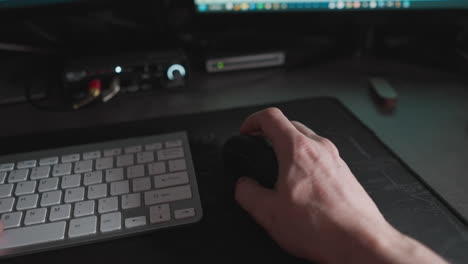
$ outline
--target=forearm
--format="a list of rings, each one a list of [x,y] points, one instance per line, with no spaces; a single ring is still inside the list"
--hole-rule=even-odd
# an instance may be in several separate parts
[[[447,263],[446,261],[428,248],[417,241],[403,234],[390,226],[384,230],[363,233],[359,238],[355,237],[350,248],[348,244],[348,249],[341,260],[335,263],[393,263],[403,264],[410,263]]]
[[[411,263],[447,263],[444,259],[435,253],[424,245],[410,237],[404,235],[395,230],[398,234],[398,237],[388,242],[382,243],[378,246],[376,251],[378,255],[382,255],[382,260],[388,263],[398,263],[402,264]]]

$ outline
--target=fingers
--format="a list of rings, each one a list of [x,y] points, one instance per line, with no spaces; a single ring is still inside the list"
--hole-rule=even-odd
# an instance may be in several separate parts
[[[297,129],[294,126],[279,109],[275,108],[269,108],[262,111],[256,113],[250,116],[246,119],[242,125],[240,130],[241,134],[249,134],[260,133],[272,142],[274,148],[276,153],[279,153],[291,144],[291,142],[298,133]]]
[[[271,211],[273,207],[273,201],[274,191],[261,187],[255,180],[245,177],[238,179],[236,188],[235,197],[240,206],[245,210],[261,225],[266,229],[268,229],[271,223]]]
[[[329,140],[316,134],[315,132],[303,124],[297,121],[292,121],[291,123],[295,126],[297,130],[304,134],[306,136],[318,142],[319,142],[325,146],[333,152],[339,155],[339,152],[335,145]]]
[[[291,122],[297,130],[306,136],[312,139],[317,140],[322,137],[319,136],[312,130],[303,124],[297,121],[293,121]]]

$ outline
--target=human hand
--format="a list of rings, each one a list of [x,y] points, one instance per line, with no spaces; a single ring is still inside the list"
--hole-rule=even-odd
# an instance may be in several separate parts
[[[279,173],[277,182],[273,190],[263,188],[250,178],[239,178],[236,189],[236,200],[270,235],[281,247],[293,255],[306,259],[329,263],[369,263],[373,262],[402,263],[411,259],[409,255],[430,256],[431,258],[425,260],[444,262],[439,257],[417,242],[401,234],[388,223],[342,159],[335,145],[329,140],[319,136],[299,122],[290,122],[277,108],[270,108],[250,116],[241,127],[241,134],[260,134],[271,141],[278,160]]]

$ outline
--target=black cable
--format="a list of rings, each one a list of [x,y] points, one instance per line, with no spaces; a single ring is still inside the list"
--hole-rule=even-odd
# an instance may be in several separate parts
[[[25,84],[24,89],[24,94],[27,102],[36,109],[41,111],[54,112],[70,112],[74,111],[71,106],[71,103],[68,107],[65,97],[65,88],[62,82],[59,81],[58,88],[58,93],[59,91],[58,97],[59,101],[54,104],[48,105],[44,105],[40,104],[32,98],[32,94],[31,93],[34,83],[31,83]],[[48,89],[46,93],[46,99],[49,93],[50,94],[52,89]],[[57,106],[57,104],[62,104],[62,106]]]
[[[31,32],[35,35],[48,42],[51,43],[55,44],[60,42],[60,38],[47,30],[47,29],[42,27],[35,23],[31,21],[23,21],[24,24],[30,32]]]

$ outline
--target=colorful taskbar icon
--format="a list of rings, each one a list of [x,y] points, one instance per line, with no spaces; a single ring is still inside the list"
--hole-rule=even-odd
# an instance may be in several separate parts
[[[236,1],[230,2],[220,1],[206,2],[197,4],[197,8],[199,12],[242,12],[255,11],[259,12],[264,11],[295,11],[320,10],[333,10],[356,9],[369,9],[410,8],[411,4],[410,0],[402,1],[396,1],[392,0],[386,1],[362,1],[340,0],[335,1],[330,1],[286,2],[265,2],[255,1],[255,3],[249,2],[240,2]]]

